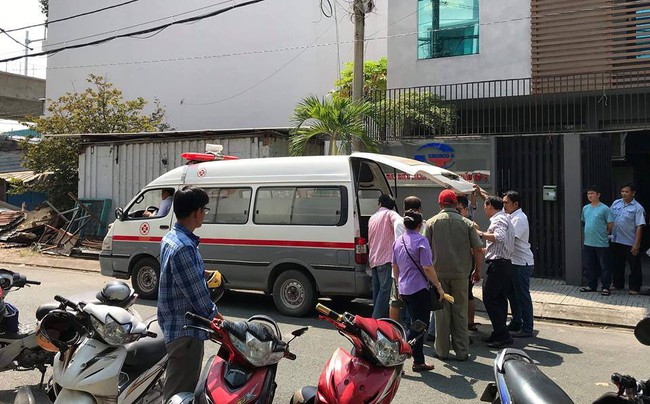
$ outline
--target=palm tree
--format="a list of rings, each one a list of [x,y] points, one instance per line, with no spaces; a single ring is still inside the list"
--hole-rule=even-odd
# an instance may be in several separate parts
[[[316,96],[310,95],[303,99],[295,108],[291,121],[294,126],[289,147],[290,153],[295,156],[304,154],[307,143],[314,137],[324,135],[329,136],[330,144],[330,154],[335,155],[347,150],[353,140],[358,140],[363,146],[366,151],[373,152],[378,151],[378,143],[367,136],[363,123],[363,119],[372,113],[372,104],[364,101],[353,101],[349,99],[338,97],[331,99],[320,99]]]

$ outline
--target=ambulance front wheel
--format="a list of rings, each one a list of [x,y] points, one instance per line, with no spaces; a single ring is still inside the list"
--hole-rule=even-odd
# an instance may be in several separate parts
[[[157,298],[160,278],[160,267],[158,261],[151,257],[141,258],[134,266],[131,278],[133,288],[141,299],[150,299],[154,300]]]

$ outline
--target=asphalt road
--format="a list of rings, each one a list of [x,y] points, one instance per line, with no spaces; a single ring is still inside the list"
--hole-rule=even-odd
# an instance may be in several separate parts
[[[602,328],[543,322],[536,322],[537,338],[516,341],[515,346],[528,352],[546,374],[554,380],[578,403],[589,403],[606,391],[614,391],[609,379],[613,371],[628,374],[644,379],[650,376],[647,364],[650,348],[638,343],[630,330]],[[225,316],[235,319],[242,319],[254,314],[268,314],[277,320],[283,333],[287,336],[293,329],[306,325],[311,329],[292,343],[292,350],[299,358],[295,361],[283,360],[280,364],[277,378],[278,388],[275,402],[288,403],[294,391],[304,385],[315,385],[322,369],[332,352],[340,346],[350,349],[349,342],[337,334],[327,322],[317,320],[316,315],[306,318],[292,318],[279,315],[275,310],[271,297],[256,293],[229,292],[220,303],[220,309]],[[479,316],[479,332],[475,333],[470,358],[468,362],[442,361],[431,359],[432,349],[425,345],[425,352],[436,367],[435,371],[423,374],[412,372],[408,364],[394,403],[414,403],[437,402],[441,403],[478,402],[487,383],[492,380],[492,364],[497,351],[487,349],[479,338],[490,331],[487,320]],[[7,300],[19,307],[21,323],[34,323],[34,311],[38,305],[51,301],[54,294],[71,295],[90,290],[98,290],[109,279],[98,274],[73,271],[19,267],[8,268],[28,275],[29,279],[42,281],[42,285],[10,293]],[[12,403],[17,387],[24,385],[36,386],[40,377],[39,371],[5,372],[0,375],[0,403]],[[345,307],[334,305],[326,300],[322,301],[338,310],[345,310],[364,315],[370,315],[369,305],[364,301],[356,301]],[[155,314],[154,302],[142,301],[136,306],[143,315]],[[209,342],[206,346],[206,358],[217,352],[218,346]]]

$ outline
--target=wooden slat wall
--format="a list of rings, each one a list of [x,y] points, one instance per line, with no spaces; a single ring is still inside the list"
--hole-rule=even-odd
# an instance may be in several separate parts
[[[650,38],[639,38],[640,35],[650,35],[650,33],[638,33],[642,29],[650,29],[650,19],[640,19],[650,16],[650,0],[531,0],[532,58],[532,78],[543,81],[545,77],[556,76],[566,76],[587,73],[605,73],[602,84],[606,87],[631,86],[630,77],[645,76],[630,74],[631,71],[650,69]],[[638,13],[647,10],[649,13]]]

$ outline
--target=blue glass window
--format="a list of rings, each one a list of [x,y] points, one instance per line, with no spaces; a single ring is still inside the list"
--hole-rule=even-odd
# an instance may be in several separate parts
[[[479,5],[478,0],[418,0],[418,59],[425,59],[475,54],[479,54]]]

